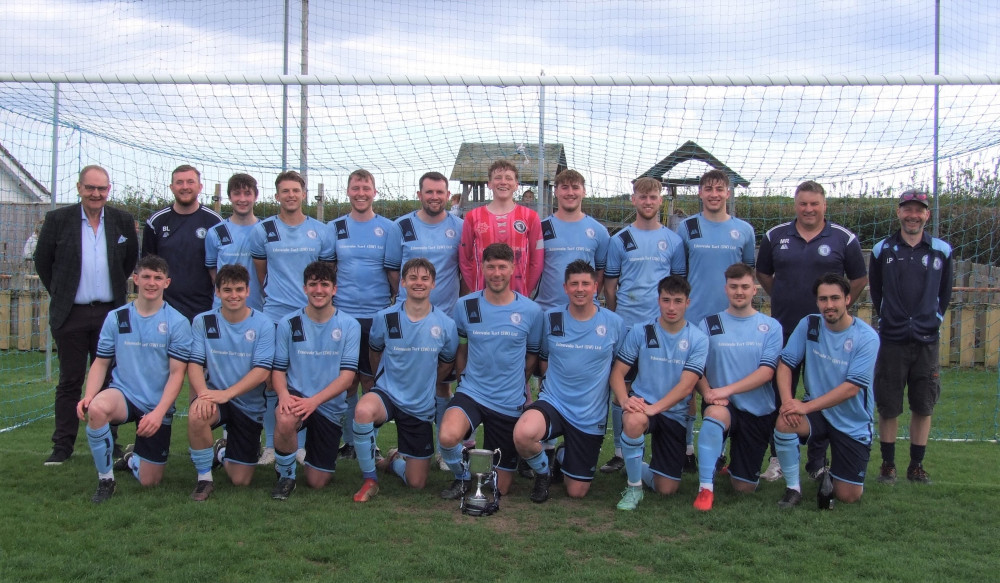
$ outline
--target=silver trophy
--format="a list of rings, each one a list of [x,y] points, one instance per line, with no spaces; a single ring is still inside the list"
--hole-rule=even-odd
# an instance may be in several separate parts
[[[500,450],[472,449],[465,451],[470,474],[476,478],[476,487],[475,492],[462,498],[461,507],[462,512],[471,516],[491,515],[499,510],[500,493],[497,484],[497,475],[494,457],[500,458]],[[483,491],[483,486],[487,486],[487,493],[492,496],[487,496]]]

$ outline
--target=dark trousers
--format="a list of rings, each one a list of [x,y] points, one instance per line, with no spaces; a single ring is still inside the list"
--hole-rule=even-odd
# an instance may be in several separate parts
[[[88,359],[92,363],[96,355],[99,336],[105,317],[113,308],[111,303],[92,306],[88,305],[74,305],[68,317],[58,330],[52,329],[52,335],[58,352],[59,366],[59,380],[56,388],[54,408],[55,428],[52,436],[53,450],[60,449],[70,453],[74,450],[75,443],[79,429],[79,420],[76,413],[76,407],[81,398],[87,371]],[[103,386],[107,386],[110,376],[109,370],[109,377],[105,379]]]

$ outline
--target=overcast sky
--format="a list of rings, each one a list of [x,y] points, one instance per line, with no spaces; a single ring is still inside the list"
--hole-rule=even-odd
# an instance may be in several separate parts
[[[934,1],[888,2],[703,0],[699,2],[499,1],[398,2],[398,1],[311,2],[309,23],[309,73],[320,75],[538,75],[643,75],[724,74],[831,75],[930,74],[934,72]],[[569,164],[595,177],[594,183],[613,192],[689,139],[703,145],[758,188],[810,178],[894,180],[930,158],[932,89],[926,88],[794,88],[546,89],[545,140],[565,144]],[[5,26],[0,52],[8,72],[274,74],[282,71],[283,1],[196,0],[93,2],[64,0],[3,1]],[[194,160],[224,178],[239,169],[266,175],[281,166],[280,88],[213,88],[202,86],[84,88],[62,87],[61,175],[95,158],[142,182],[183,161]],[[310,88],[309,166],[312,179],[334,182],[355,167],[365,166],[402,190],[425,169],[449,172],[462,141],[538,143],[538,88],[406,88],[398,89]],[[942,2],[940,71],[945,75],[995,73],[1000,54],[997,43],[1000,12],[986,0]],[[46,122],[51,115],[51,86],[0,85],[0,140],[45,183],[50,175]],[[1000,118],[1000,101],[995,87],[942,89],[941,152],[949,157],[992,148],[998,139],[988,131]],[[290,71],[300,69],[300,3],[292,0]],[[292,90],[290,167],[298,167],[298,90]]]

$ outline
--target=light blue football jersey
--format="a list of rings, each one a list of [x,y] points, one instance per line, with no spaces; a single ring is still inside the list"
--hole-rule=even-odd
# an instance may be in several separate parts
[[[356,319],[338,310],[326,323],[316,323],[305,313],[305,309],[300,309],[279,320],[276,334],[273,370],[286,372],[288,389],[297,391],[306,397],[314,396],[322,391],[344,371],[356,372],[358,368],[358,354],[360,346],[360,326]],[[319,406],[315,411],[339,426],[341,418],[346,410],[346,393],[342,393]]]
[[[327,228],[335,249],[334,258],[337,262],[338,278],[337,292],[334,301],[336,307],[357,318],[372,318],[377,312],[390,304],[391,292],[386,271],[399,271],[402,253],[400,231],[396,224],[383,216],[377,215],[369,221],[357,222],[347,214],[329,223]]]
[[[396,222],[399,227],[402,245],[401,265],[414,258],[421,257],[428,259],[435,267],[435,286],[430,295],[430,302],[451,317],[459,294],[460,282],[459,252],[463,223],[461,219],[449,213],[442,222],[435,224],[428,224],[418,218],[416,210],[399,218]],[[397,304],[406,299],[406,290],[400,286]]]
[[[725,269],[736,263],[743,263],[753,268],[755,261],[755,232],[749,223],[734,217],[722,222],[712,222],[699,213],[686,219],[679,225],[678,232],[684,244],[687,263],[687,278],[692,288],[691,302],[685,316],[692,322],[699,322],[710,315],[723,311],[728,307],[728,299],[725,292]]]
[[[705,371],[705,375],[711,387],[718,388],[734,383],[750,375],[762,366],[776,370],[782,347],[782,329],[777,320],[758,312],[746,318],[737,317],[723,311],[699,322],[699,329],[709,337],[709,348]],[[749,391],[730,396],[729,400],[736,408],[754,415],[763,416],[774,412],[777,405],[775,387],[771,381]]]
[[[657,286],[660,280],[671,274],[686,275],[686,264],[682,242],[679,236],[664,225],[656,230],[642,230],[629,225],[614,235],[609,244],[605,274],[606,278],[618,278],[617,302],[616,311],[623,319],[628,328],[659,316]]]
[[[793,368],[804,360],[803,375],[807,399],[814,399],[823,395],[846,381],[861,387],[856,395],[832,407],[822,410],[822,414],[834,428],[865,444],[871,444],[874,403],[874,396],[872,387],[875,363],[880,342],[877,333],[867,324],[858,318],[853,318],[852,324],[845,331],[835,332],[828,329],[819,313],[802,318],[791,335],[781,355],[781,360]]]
[[[247,305],[256,310],[261,310],[263,306],[263,293],[257,277],[256,269],[250,253],[250,237],[254,229],[259,222],[251,225],[236,225],[228,219],[208,230],[205,239],[205,266],[210,269],[217,269],[227,265],[242,265],[249,271],[249,286],[250,294],[247,300]],[[216,296],[213,301],[213,308],[220,308],[221,300]]]
[[[305,306],[307,302],[303,287],[303,273],[308,264],[318,260],[334,261],[334,250],[325,225],[310,216],[298,226],[288,226],[279,217],[273,216],[258,222],[251,235],[250,252],[253,259],[267,259],[267,274],[264,290],[266,295],[263,312],[276,321],[282,317]]]
[[[119,389],[129,401],[145,413],[150,412],[160,403],[169,374],[170,359],[188,363],[192,341],[191,326],[182,314],[165,302],[157,312],[149,316],[140,316],[133,301],[108,313],[99,336],[97,351],[97,357],[115,359],[110,386]],[[170,412],[175,410],[171,405]]]
[[[370,349],[382,354],[375,377],[375,386],[386,392],[403,412],[426,421],[433,421],[435,413],[435,396],[438,364],[454,362],[459,341],[455,322],[441,310],[435,307],[423,318],[415,322],[406,315],[403,302],[381,311],[374,318],[370,335]]]
[[[274,354],[275,324],[269,317],[254,309],[242,322],[230,323],[217,308],[194,317],[192,324],[193,340],[190,361],[204,367],[206,384],[210,390],[225,390],[240,381],[255,367],[271,371]],[[257,387],[229,401],[250,418],[260,422],[265,411],[264,382]]]
[[[649,405],[665,397],[680,381],[682,372],[689,371],[700,377],[704,375],[709,343],[707,336],[689,322],[676,334],[670,334],[659,325],[658,319],[631,327],[616,358],[630,366],[638,364],[638,373],[630,388]],[[691,395],[661,414],[683,425]]]
[[[454,313],[459,336],[468,340],[468,353],[467,364],[460,378],[457,391],[467,394],[478,403],[500,413],[515,417],[520,416],[525,400],[525,358],[527,353],[539,353],[543,324],[543,313],[537,304],[519,293],[515,293],[515,299],[507,305],[499,306],[492,304],[485,299],[483,290],[461,297]]]
[[[572,317],[567,307],[549,310],[545,315],[540,358],[548,363],[539,399],[551,404],[571,425],[588,434],[605,435],[610,391],[608,380],[615,355],[624,342],[625,330],[621,317],[601,307],[590,320],[579,321]]]
[[[598,271],[605,269],[610,236],[606,228],[601,223],[589,216],[585,216],[580,221],[566,222],[552,215],[541,221],[542,234],[545,253],[544,265],[535,300],[545,311],[568,303],[564,289],[565,269],[568,264],[578,259],[585,260]]]

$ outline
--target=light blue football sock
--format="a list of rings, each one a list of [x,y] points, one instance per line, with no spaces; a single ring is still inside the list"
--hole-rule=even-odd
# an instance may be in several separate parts
[[[442,459],[446,462],[453,473],[456,479],[470,480],[471,478],[467,465],[462,458],[463,445],[460,443],[451,448],[441,447]]]
[[[292,452],[288,453],[275,450],[275,468],[280,477],[295,479],[296,477],[296,452]]]
[[[642,467],[642,481],[650,490],[655,490],[655,476],[648,463],[643,462]]]
[[[529,458],[525,459],[526,463],[534,470],[536,474],[544,475],[550,472],[548,460],[545,450],[541,450],[539,453]]]
[[[190,456],[200,480],[205,479],[211,480],[212,465],[214,452],[212,447],[197,450],[189,447]],[[206,473],[208,477],[204,478]]]
[[[619,405],[612,403],[611,410],[612,423],[613,441],[616,455],[623,450],[622,443],[623,421],[622,422],[623,410]]]
[[[377,479],[374,455],[375,453],[375,431],[373,423],[360,423],[352,421],[354,440],[353,445],[354,445],[358,463],[364,479]]]
[[[686,446],[691,449],[694,445],[694,426],[696,418],[694,415],[685,414],[684,417],[685,421],[686,437]]]
[[[265,435],[265,447],[274,449],[274,436],[276,424],[275,410],[277,403],[277,397],[273,394],[266,394],[266,409],[263,418],[263,424]]]
[[[641,484],[642,478],[642,463],[644,454],[645,438],[643,434],[633,438],[623,433],[621,436],[622,442],[622,450],[629,485],[637,485]]]
[[[798,435],[793,433],[784,433],[774,430],[774,437],[776,452],[787,487],[793,489],[801,491],[799,469],[800,460],[799,441]]]
[[[355,439],[353,431],[353,423],[356,407],[359,399],[357,393],[357,391],[352,388],[353,394],[346,398],[347,409],[344,416],[345,421],[342,425],[343,429],[342,439],[345,444],[354,445]]]
[[[391,467],[392,472],[399,476],[403,480],[404,484],[407,484],[405,473],[406,463],[405,459],[400,455],[392,462]]]
[[[86,428],[86,434],[87,438],[97,471],[101,479],[113,478],[113,462],[112,458],[113,438],[112,439],[109,423],[102,426],[93,430],[89,425]]]
[[[719,420],[709,417],[704,417],[702,423],[698,441],[698,471],[700,484],[712,484],[717,460],[721,454],[723,446],[724,426]]]
[[[435,396],[435,423],[436,427],[440,428],[449,400],[447,397]],[[439,444],[437,432],[434,432],[434,443],[435,451],[440,451],[440,444]]]

